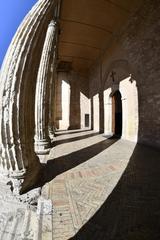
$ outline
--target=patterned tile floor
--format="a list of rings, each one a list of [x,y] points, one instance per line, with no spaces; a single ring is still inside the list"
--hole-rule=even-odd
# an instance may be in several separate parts
[[[28,205],[21,202],[17,201],[16,197],[11,193],[9,184],[6,186],[3,182],[0,182],[0,240],[30,240],[35,239],[37,240],[36,236],[37,232],[37,227],[38,225],[36,211],[31,209]]]
[[[44,240],[52,239],[57,240],[139,240],[153,240],[160,239],[160,185],[159,181],[160,177],[160,152],[128,141],[113,139],[109,139],[105,136],[96,133],[91,131],[72,131],[68,132],[57,132],[55,146],[51,151],[47,161],[49,175],[51,171],[53,180],[44,186],[43,194],[52,199],[54,208],[51,231],[48,239],[46,231],[42,229],[45,235],[42,234]]]
[[[88,130],[82,131],[67,131],[57,132],[54,146],[51,150],[50,154],[40,158],[44,163],[44,173],[42,177],[46,183],[42,189],[42,196],[52,200],[54,210],[52,215],[48,215],[42,214],[38,216],[34,210],[21,203],[16,202],[15,198],[9,195],[9,186],[5,186],[0,183],[0,240],[160,240],[160,152],[156,150],[132,142],[116,139],[108,139],[108,137]]]

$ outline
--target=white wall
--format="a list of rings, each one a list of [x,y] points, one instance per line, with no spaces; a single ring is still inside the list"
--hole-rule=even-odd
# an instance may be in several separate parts
[[[97,93],[94,97],[93,95],[93,130],[98,131],[99,131],[99,123],[100,125],[99,116],[100,118],[99,109],[99,96]]]
[[[69,122],[70,106],[70,87],[69,83],[68,83],[64,80],[62,80],[61,87],[62,94],[61,96],[62,112],[62,118],[59,122],[59,129],[68,129],[70,123]]]
[[[90,99],[89,99],[82,93],[80,93],[80,107],[81,123],[81,128],[85,128],[85,114],[89,114],[89,128],[91,125],[91,103]]]

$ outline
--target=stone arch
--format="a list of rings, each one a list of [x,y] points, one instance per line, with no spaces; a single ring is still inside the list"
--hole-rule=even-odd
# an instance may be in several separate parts
[[[105,134],[114,134],[112,130],[112,97],[116,91],[119,91],[121,95],[122,105],[122,138],[125,139],[133,141],[137,141],[138,135],[138,125],[139,121],[138,110],[138,92],[137,88],[136,81],[132,76],[135,76],[136,76],[134,71],[132,75],[132,69],[128,63],[128,62],[124,60],[124,61],[120,60],[112,63],[108,71],[108,75],[105,81],[104,82],[104,106],[105,118],[104,116],[105,125],[104,123],[105,129]],[[116,71],[116,75],[114,81],[110,79],[112,71]],[[105,88],[106,82],[109,87]]]

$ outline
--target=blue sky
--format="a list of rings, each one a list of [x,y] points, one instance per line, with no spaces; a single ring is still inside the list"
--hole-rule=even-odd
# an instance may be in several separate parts
[[[1,65],[8,47],[18,27],[25,16],[32,7],[37,1],[38,0],[0,0],[0,67]]]

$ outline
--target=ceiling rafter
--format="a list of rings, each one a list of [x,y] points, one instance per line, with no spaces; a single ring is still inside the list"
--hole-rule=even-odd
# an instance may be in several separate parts
[[[103,56],[113,39],[117,38],[119,36],[119,32],[121,28],[126,22],[130,15],[135,9],[134,5],[138,6],[138,1],[134,3],[129,5],[125,4],[125,1],[109,0],[102,0],[98,1],[100,5],[100,9],[104,8],[104,15],[101,16],[101,10],[95,15],[96,11],[97,5],[93,6],[93,8],[88,8],[88,14],[90,15],[83,19],[83,12],[84,4],[76,6],[78,0],[72,0],[72,8],[70,13],[67,9],[61,16],[60,21],[62,32],[64,27],[64,34],[61,34],[59,40],[59,48],[60,52],[59,59],[69,61],[75,66],[79,64],[82,65],[82,68],[89,68],[97,60]],[[82,31],[86,31],[86,36],[84,36],[83,40],[81,39]],[[75,39],[68,38],[69,34],[74,37],[75,31],[77,35]],[[73,15],[73,11],[75,9],[78,11],[78,15]],[[86,0],[86,6],[88,6],[87,1],[92,4],[92,0]],[[91,41],[94,35],[96,42]],[[92,54],[93,50],[97,53]],[[92,16],[97,16],[97,22],[95,17]],[[107,47],[103,45],[105,45],[104,40],[106,43]],[[78,50],[75,48],[79,46]],[[91,57],[88,53],[90,53],[91,51]],[[80,31],[76,31],[77,28]],[[99,15],[100,19],[98,19]]]
[[[92,62],[96,60],[95,59],[87,58],[80,56],[66,55],[62,55],[64,54],[60,55],[62,54],[59,55],[60,58],[67,57],[68,58],[79,59]]]
[[[95,49],[99,51],[102,51],[104,49],[93,46],[81,43],[76,42],[62,41],[60,39],[59,43],[62,44],[60,43],[64,44],[68,44],[81,46],[90,48]]]
[[[89,24],[84,22],[80,22],[75,20],[69,19],[60,18],[60,23],[61,21],[65,22],[69,22],[79,24],[93,28],[96,28],[97,29],[105,32],[112,35],[114,33],[110,30],[102,27],[100,27],[96,25]]]

